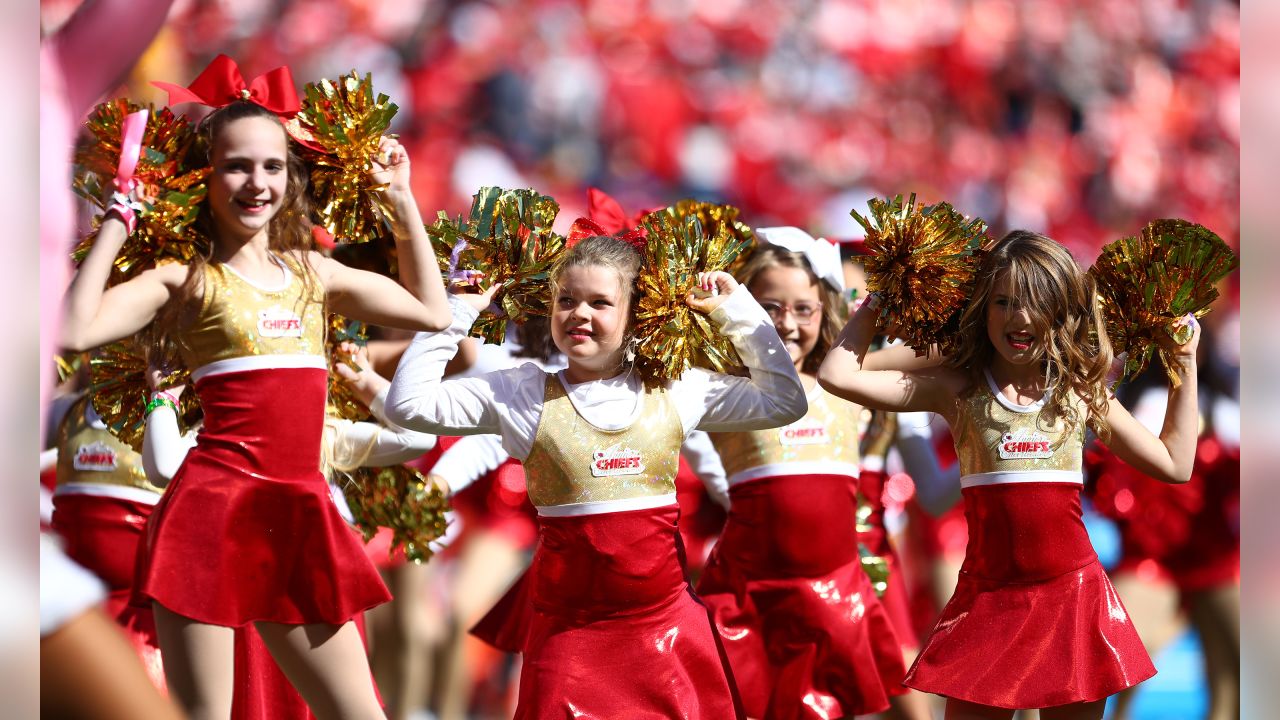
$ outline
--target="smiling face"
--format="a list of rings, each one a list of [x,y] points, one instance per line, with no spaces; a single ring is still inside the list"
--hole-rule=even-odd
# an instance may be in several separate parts
[[[628,328],[630,293],[623,290],[618,272],[610,267],[596,265],[580,265],[566,268],[558,277],[554,286],[555,304],[551,317],[552,340],[568,360],[567,378],[574,383],[611,377],[621,370],[623,363],[623,348]]]
[[[813,280],[808,272],[800,268],[777,265],[761,270],[750,282],[749,291],[773,318],[774,325],[796,368],[800,372],[805,359],[813,350],[819,339],[823,322],[822,297],[818,283]],[[799,315],[811,313],[807,324],[800,324]]]
[[[207,202],[219,234],[247,240],[267,233],[268,227],[284,200],[288,181],[288,142],[283,127],[274,119],[262,117],[244,117],[228,122],[219,132],[212,145],[211,156],[213,171],[209,178]]]
[[[1042,338],[1038,337],[1025,303],[1017,300],[1009,274],[1005,272],[999,275],[993,283],[987,305],[987,334],[996,352],[996,362],[1002,361],[1014,366],[1025,366],[1038,360],[1043,354]]]

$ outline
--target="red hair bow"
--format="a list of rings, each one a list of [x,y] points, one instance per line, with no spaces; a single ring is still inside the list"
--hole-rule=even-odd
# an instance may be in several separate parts
[[[629,219],[619,203],[613,198],[597,188],[588,188],[588,216],[578,218],[570,228],[567,238],[566,246],[571,247],[583,239],[594,236],[611,236],[624,241],[643,253],[647,240],[647,234],[640,222],[643,212]]]
[[[237,100],[248,100],[287,120],[297,114],[301,107],[291,72],[287,66],[282,66],[263,74],[246,83],[236,63],[228,56],[220,53],[187,88],[167,82],[152,81],[153,85],[168,92],[170,105],[188,102],[195,102],[214,108],[221,108]]]

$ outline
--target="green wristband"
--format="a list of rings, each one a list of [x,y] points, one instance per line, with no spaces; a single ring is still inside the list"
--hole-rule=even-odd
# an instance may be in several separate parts
[[[173,410],[177,415],[177,405],[170,398],[163,396],[155,396],[146,406],[144,412],[144,417],[150,415],[153,411],[162,406],[167,406]]]

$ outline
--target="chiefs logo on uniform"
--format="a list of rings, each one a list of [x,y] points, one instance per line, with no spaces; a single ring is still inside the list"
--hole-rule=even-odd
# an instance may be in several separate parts
[[[607,448],[593,453],[591,468],[593,477],[607,477],[643,474],[644,470],[642,455],[637,451],[620,444],[616,444]]]
[[[88,445],[83,445],[78,448],[73,459],[73,467],[79,471],[93,471],[106,472],[114,470],[117,465],[116,453],[113,449],[100,442],[96,442]]]
[[[1051,442],[1047,436],[1033,430],[1018,430],[1011,433],[1006,433],[1002,436],[998,449],[999,458],[1008,460],[1021,459],[1044,459],[1051,458],[1054,454]]]
[[[278,307],[274,307],[258,312],[257,333],[262,337],[302,337],[302,322],[300,316],[290,310]]]

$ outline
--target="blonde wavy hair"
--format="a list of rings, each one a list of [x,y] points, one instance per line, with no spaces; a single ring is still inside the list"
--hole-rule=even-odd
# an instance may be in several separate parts
[[[995,352],[987,332],[987,308],[995,285],[1003,276],[1009,278],[1011,301],[1027,309],[1034,334],[1038,340],[1047,384],[1074,391],[1086,407],[1086,417],[1081,419],[1069,392],[1054,392],[1046,404],[1047,420],[1053,422],[1061,416],[1072,430],[1082,420],[1104,440],[1110,435],[1106,420],[1109,398],[1106,381],[1114,356],[1095,291],[1093,279],[1082,270],[1068,250],[1059,243],[1039,233],[1015,229],[1007,234],[984,255],[976,278],[974,292],[960,319],[960,350],[947,359],[947,364],[971,374],[975,385],[981,386],[983,370],[991,365]]]

